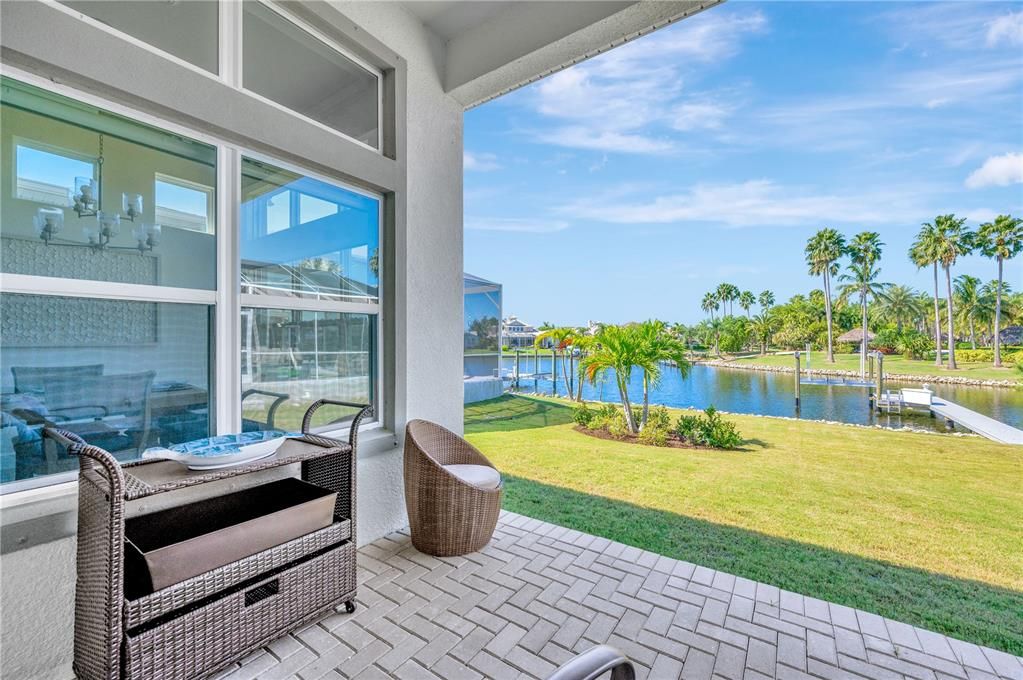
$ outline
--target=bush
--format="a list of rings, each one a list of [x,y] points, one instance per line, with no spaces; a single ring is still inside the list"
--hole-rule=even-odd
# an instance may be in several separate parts
[[[664,447],[668,445],[668,438],[671,427],[656,425],[649,422],[640,432],[638,436],[639,442],[647,445]]]
[[[588,428],[596,414],[594,410],[590,409],[585,403],[583,403],[573,409],[573,419],[576,424],[586,428]]]
[[[676,423],[675,432],[679,438],[698,446],[707,446],[715,448],[735,448],[743,443],[743,439],[733,423],[723,419],[712,405],[704,411],[704,415],[682,415]]]
[[[667,446],[672,423],[670,414],[666,408],[662,406],[655,406],[650,410],[646,424],[639,433],[638,438],[641,443],[654,446]]]
[[[957,346],[956,354],[956,358],[961,361],[968,362],[993,362],[994,358],[994,354],[993,349],[959,349]],[[1003,360],[1006,358],[1003,355]]]

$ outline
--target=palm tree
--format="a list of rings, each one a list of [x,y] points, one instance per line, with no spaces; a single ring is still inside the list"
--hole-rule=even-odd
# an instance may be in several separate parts
[[[715,292],[718,299],[723,304],[724,308],[723,315],[731,317],[733,310],[731,303],[735,301],[739,296],[740,292],[738,288],[732,284],[728,283],[719,284]]]
[[[1017,321],[1016,316],[1023,310],[1015,308],[1019,306],[1014,299],[1012,287],[1007,282],[994,279],[983,285],[980,292],[988,302],[991,311],[989,320],[987,318],[989,334],[991,338],[992,346],[995,333],[995,321],[997,302],[997,294],[1000,284],[1002,301],[1001,308],[1001,315],[1005,317],[1010,325]]]
[[[585,333],[578,333],[573,339],[572,347],[579,352],[579,360],[576,367],[576,378],[577,384],[575,398],[576,402],[582,402],[583,384],[584,379],[583,360],[586,354],[596,343],[595,336]]]
[[[642,340],[634,327],[608,325],[600,329],[595,338],[596,344],[590,353],[581,362],[587,379],[594,385],[600,375],[609,371],[613,372],[621,401],[627,426],[631,434],[638,431],[632,412],[628,392],[628,387],[634,367],[648,368],[647,358],[642,351]]]
[[[775,303],[775,296],[769,289],[761,292],[758,298],[758,303],[762,309],[762,311],[768,311]]]
[[[940,236],[938,227],[930,223],[923,223],[922,227],[910,249],[909,254],[910,259],[920,268],[931,266],[933,270],[933,276],[934,294],[933,298],[934,332],[936,352],[935,359],[935,366],[941,366],[942,360],[941,320],[940,316],[938,271]]]
[[[971,348],[977,349],[975,326],[978,316],[983,316],[984,310],[984,298],[980,278],[964,274],[956,277],[954,288],[955,303],[958,315],[958,321],[969,326]]]
[[[714,319],[714,313],[720,306],[718,296],[713,292],[708,292],[703,296],[701,303],[701,308],[704,312],[709,313],[711,319]]]
[[[953,370],[957,369],[955,357],[954,306],[951,270],[958,257],[971,253],[973,246],[975,234],[963,228],[967,218],[957,218],[952,214],[936,216],[935,223],[939,233],[938,250],[938,259],[945,273],[947,289],[946,307],[949,349],[948,369]]]
[[[996,259],[998,272],[995,294],[994,329],[993,335],[994,353],[994,367],[1001,367],[1000,325],[1001,326],[1003,266],[1004,261],[1014,257],[1023,251],[1023,219],[1014,218],[1009,215],[998,215],[994,221],[982,224],[978,233],[978,245],[983,256]]]
[[[640,429],[646,426],[649,413],[649,389],[658,383],[662,373],[661,369],[665,362],[672,362],[684,379],[689,373],[689,363],[685,355],[685,345],[669,332],[665,323],[661,321],[649,320],[638,325],[634,329],[640,341],[640,351],[643,360],[639,365],[643,372],[643,402]]]
[[[875,266],[881,255],[883,244],[878,233],[865,231],[854,236],[847,248],[847,253],[850,257],[849,274],[842,275],[841,279],[848,282],[842,293],[845,299],[854,292],[858,294],[861,308],[861,323],[862,335],[860,363],[860,372],[863,377],[866,372],[868,336],[868,324],[867,319],[868,301],[870,297],[876,297],[884,289],[884,285],[876,282],[880,269]]]
[[[806,259],[811,275],[819,275],[823,276],[825,303],[825,310],[827,330],[827,361],[834,364],[833,339],[832,310],[831,277],[838,273],[838,261],[845,252],[845,239],[839,232],[830,228],[826,228],[819,231],[809,239],[805,249]]]
[[[768,345],[773,334],[777,327],[776,316],[769,311],[764,311],[753,317],[751,321],[751,333],[759,343],[761,350],[760,352],[761,356],[766,355]]]
[[[921,317],[923,313],[916,291],[905,285],[891,285],[878,296],[873,312],[879,320],[895,323],[900,335],[906,322],[912,322]]]
[[[745,311],[748,319],[750,318],[750,309],[756,302],[756,296],[750,291],[742,291],[738,297],[739,306]]]
[[[573,343],[579,334],[577,329],[570,327],[553,327],[541,331],[536,337],[534,343],[537,348],[542,347],[545,341],[550,341],[552,345],[553,350],[565,353]],[[569,380],[567,362],[563,355],[562,364],[562,370],[566,392],[568,391],[571,384]],[[569,391],[568,395],[570,399],[572,395]],[[554,368],[552,364],[552,373]]]

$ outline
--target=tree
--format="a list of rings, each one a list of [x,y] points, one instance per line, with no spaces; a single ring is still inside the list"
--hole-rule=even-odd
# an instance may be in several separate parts
[[[549,341],[555,351],[560,351],[567,353],[579,334],[577,329],[570,327],[555,327],[543,330],[535,338],[534,344],[537,348],[542,347],[545,341]],[[573,396],[569,390],[570,385],[567,362],[563,354],[562,365],[562,372],[564,380],[564,384],[569,397]],[[552,364],[552,373],[555,368]]]
[[[756,296],[750,291],[742,291],[738,297],[739,306],[745,311],[748,319],[750,318],[750,309],[756,302]]]
[[[763,311],[752,318],[750,325],[751,336],[760,344],[760,355],[765,355],[772,336],[777,327],[777,320],[774,314],[769,311]]]
[[[940,236],[938,227],[930,223],[923,223],[922,227],[910,249],[909,254],[910,258],[919,269],[930,265],[933,270],[933,283],[934,289],[933,304],[935,348],[936,346],[935,366],[941,366],[942,362],[941,320],[940,313],[938,271]]]
[[[740,292],[738,288],[732,284],[728,283],[719,284],[715,292],[718,299],[723,304],[723,316],[731,316],[733,312],[732,304],[739,296]]]
[[[720,306],[719,299],[716,294],[712,292],[708,292],[703,296],[701,303],[701,308],[704,312],[709,313],[711,319],[714,319],[714,313]]]
[[[761,292],[758,298],[758,303],[762,309],[762,311],[769,311],[771,307],[775,304],[775,296],[769,289]]]
[[[972,251],[975,234],[965,229],[966,218],[957,218],[952,214],[935,217],[935,225],[938,231],[938,261],[941,265],[945,273],[947,289],[946,307],[949,349],[948,368],[953,371],[957,368],[955,357],[954,305],[951,270],[959,257],[968,254]]]
[[[977,349],[975,325],[978,317],[984,317],[985,302],[981,282],[978,278],[965,274],[956,277],[954,288],[955,303],[959,317],[958,321],[969,327],[971,347]]]
[[[830,228],[826,228],[819,231],[810,238],[805,248],[806,260],[811,275],[819,275],[823,277],[825,302],[825,312],[827,328],[827,361],[834,364],[832,310],[831,278],[838,272],[838,261],[845,252],[845,239],[839,232]]]
[[[977,236],[978,243],[981,253],[986,257],[995,259],[997,263],[997,286],[995,292],[994,328],[993,335],[994,357],[994,367],[1002,366],[1000,339],[1003,287],[1003,264],[1006,259],[1011,259],[1023,251],[1023,219],[1014,218],[1009,215],[998,215],[994,221],[982,224]]]
[[[905,324],[913,322],[920,318],[923,313],[916,291],[905,285],[890,285],[878,297],[873,312],[878,319],[885,322],[896,324],[897,330],[901,335]]]
[[[875,266],[880,258],[883,244],[878,233],[865,231],[854,236],[846,249],[850,258],[849,273],[840,277],[847,283],[841,295],[847,299],[853,293],[858,294],[861,311],[861,322],[862,338],[860,354],[860,372],[862,377],[866,373],[868,334],[868,301],[870,297],[875,297],[884,289],[884,285],[876,282],[881,270]]]
[[[601,373],[613,372],[624,412],[627,427],[631,433],[639,432],[632,412],[628,391],[628,386],[631,379],[633,369],[638,366],[642,368],[647,358],[642,351],[642,341],[634,327],[608,325],[599,330],[595,338],[596,344],[592,350],[582,361],[584,373],[591,384],[595,384]]]
[[[643,371],[643,401],[640,430],[646,426],[649,413],[649,390],[658,383],[662,374],[662,368],[666,362],[672,364],[681,372],[683,380],[688,374],[690,365],[685,355],[685,344],[672,335],[663,321],[649,320],[634,327],[634,331],[639,339],[641,360],[639,366]]]

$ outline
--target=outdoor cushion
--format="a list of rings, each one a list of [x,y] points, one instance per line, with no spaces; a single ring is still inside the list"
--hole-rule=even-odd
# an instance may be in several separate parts
[[[445,470],[467,483],[481,488],[490,489],[495,489],[499,487],[501,482],[501,478],[499,472],[495,469],[485,465],[454,464],[443,466]]]

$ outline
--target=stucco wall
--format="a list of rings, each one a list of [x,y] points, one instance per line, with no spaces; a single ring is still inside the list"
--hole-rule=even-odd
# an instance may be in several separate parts
[[[423,416],[460,431],[462,422],[462,182],[462,108],[442,91],[440,69],[442,49],[438,40],[397,4],[341,3],[336,7],[361,27],[407,60],[407,132],[405,152],[407,157],[406,230],[396,235],[395,289],[384,293],[395,296],[394,366],[403,374],[395,380],[394,410],[400,423],[406,418]],[[0,556],[0,676],[22,680],[70,678],[75,539],[67,538]],[[358,514],[359,543],[365,543],[406,524],[402,486],[402,462],[400,446],[360,460],[358,466],[359,485]]]

